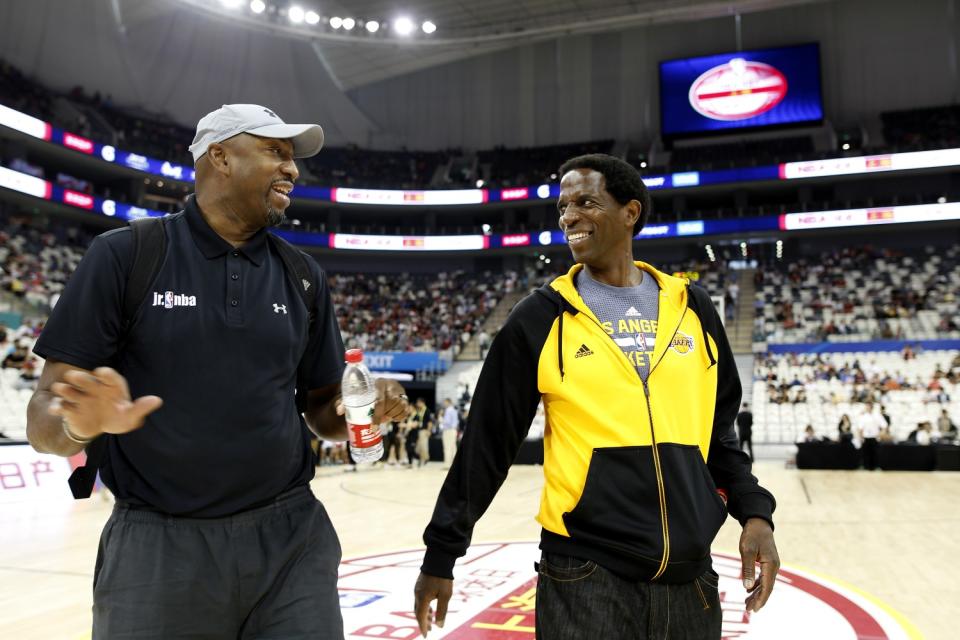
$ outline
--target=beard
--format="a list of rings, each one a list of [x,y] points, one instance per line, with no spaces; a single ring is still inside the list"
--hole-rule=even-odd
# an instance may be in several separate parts
[[[285,212],[268,205],[266,218],[267,226],[272,227],[278,226],[280,224],[285,220]]]

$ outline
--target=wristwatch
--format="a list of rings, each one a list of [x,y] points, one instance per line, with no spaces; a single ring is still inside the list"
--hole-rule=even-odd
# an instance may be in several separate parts
[[[75,435],[71,430],[69,422],[65,416],[62,416],[62,430],[66,437],[71,441],[77,444],[86,445],[93,441],[96,438],[81,438]]]

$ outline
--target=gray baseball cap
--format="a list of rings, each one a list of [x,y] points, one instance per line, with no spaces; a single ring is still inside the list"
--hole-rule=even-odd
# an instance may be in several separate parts
[[[203,117],[198,123],[195,138],[189,149],[193,156],[195,162],[206,153],[211,144],[218,143],[243,133],[269,138],[292,140],[295,158],[314,156],[323,147],[324,135],[322,128],[315,124],[287,124],[270,109],[259,105],[247,104],[231,104],[222,106]]]

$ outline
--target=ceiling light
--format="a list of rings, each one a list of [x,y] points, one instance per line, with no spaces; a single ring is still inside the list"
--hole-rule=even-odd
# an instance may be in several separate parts
[[[366,22],[365,27],[367,31],[371,33],[375,33],[379,30],[380,26],[379,22],[373,20],[370,21]]]
[[[266,4],[261,0],[252,0],[250,3],[250,9],[253,13],[258,14],[264,12],[266,8]]]
[[[842,148],[844,150],[849,150],[851,147],[852,146],[848,143],[843,143]]]
[[[437,29],[436,25],[430,21],[426,21],[422,23],[422,31],[427,34],[433,34]]]
[[[296,6],[291,6],[288,11],[288,16],[291,22],[298,24],[304,22],[304,11],[302,7]]]
[[[330,18],[329,23],[330,27],[334,29],[338,29],[342,27],[343,21],[340,17],[335,16]]]
[[[394,28],[398,34],[403,36],[410,35],[414,28],[413,22],[408,17],[401,17],[394,22]]]
[[[342,25],[345,30],[352,30],[356,24],[355,20],[349,17],[343,19]]]
[[[645,161],[641,161],[640,164],[640,168],[647,168],[647,162]]]
[[[307,11],[305,15],[305,20],[307,24],[314,25],[318,24],[320,20],[320,16],[314,11]]]
[[[478,188],[478,189],[483,187],[485,183],[483,179],[478,179],[476,182],[476,188]]]

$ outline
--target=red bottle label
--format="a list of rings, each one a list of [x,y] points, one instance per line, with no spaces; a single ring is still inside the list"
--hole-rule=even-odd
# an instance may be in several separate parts
[[[350,445],[356,448],[367,448],[374,446],[382,441],[382,435],[377,425],[358,425],[348,424],[350,435]]]

